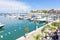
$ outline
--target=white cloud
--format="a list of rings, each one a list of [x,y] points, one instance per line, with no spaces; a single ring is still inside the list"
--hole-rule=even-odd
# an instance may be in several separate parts
[[[4,13],[14,13],[27,12],[29,9],[30,11],[30,6],[29,6],[22,2],[20,2],[9,0],[11,1],[7,0],[9,1],[5,0],[4,2],[4,0],[0,0],[0,14],[1,12]]]

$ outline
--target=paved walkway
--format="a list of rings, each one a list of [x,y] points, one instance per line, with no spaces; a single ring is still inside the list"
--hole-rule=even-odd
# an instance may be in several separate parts
[[[34,40],[36,39],[32,36],[40,33],[42,32],[40,32],[41,30],[44,26],[40,28],[38,28],[38,29],[31,32],[26,35],[26,37],[24,37],[24,36],[17,39],[15,40]],[[54,21],[45,25],[45,26],[48,25],[49,25],[54,22],[59,21],[57,20],[55,21]],[[60,33],[58,33],[59,37],[59,40],[60,40]]]
[[[23,36],[18,39],[15,40],[25,40],[25,37]]]

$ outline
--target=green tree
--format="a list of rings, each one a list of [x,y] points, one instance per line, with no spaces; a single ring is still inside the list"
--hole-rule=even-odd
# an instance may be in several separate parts
[[[58,27],[59,31],[60,29],[60,22],[55,22],[51,25]]]
[[[38,34],[35,36],[33,37],[37,40],[41,40],[39,39],[43,36],[40,34]]]
[[[34,13],[34,11],[32,10],[29,12]]]
[[[48,11],[46,10],[42,10],[43,13],[48,13]]]
[[[56,28],[57,26],[60,31],[60,22],[56,22]]]

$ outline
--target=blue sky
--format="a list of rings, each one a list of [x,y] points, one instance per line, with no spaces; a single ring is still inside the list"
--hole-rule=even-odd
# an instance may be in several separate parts
[[[31,9],[60,9],[60,0],[17,0],[20,1],[24,2],[28,4],[33,8]]]
[[[60,0],[0,0],[0,13],[14,13],[27,12],[31,10],[32,9],[38,10],[43,9],[60,9]]]

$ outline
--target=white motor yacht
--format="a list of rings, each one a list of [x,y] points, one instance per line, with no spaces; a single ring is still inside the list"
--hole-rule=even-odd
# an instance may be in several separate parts
[[[5,27],[3,26],[5,25],[0,23],[0,28]]]

